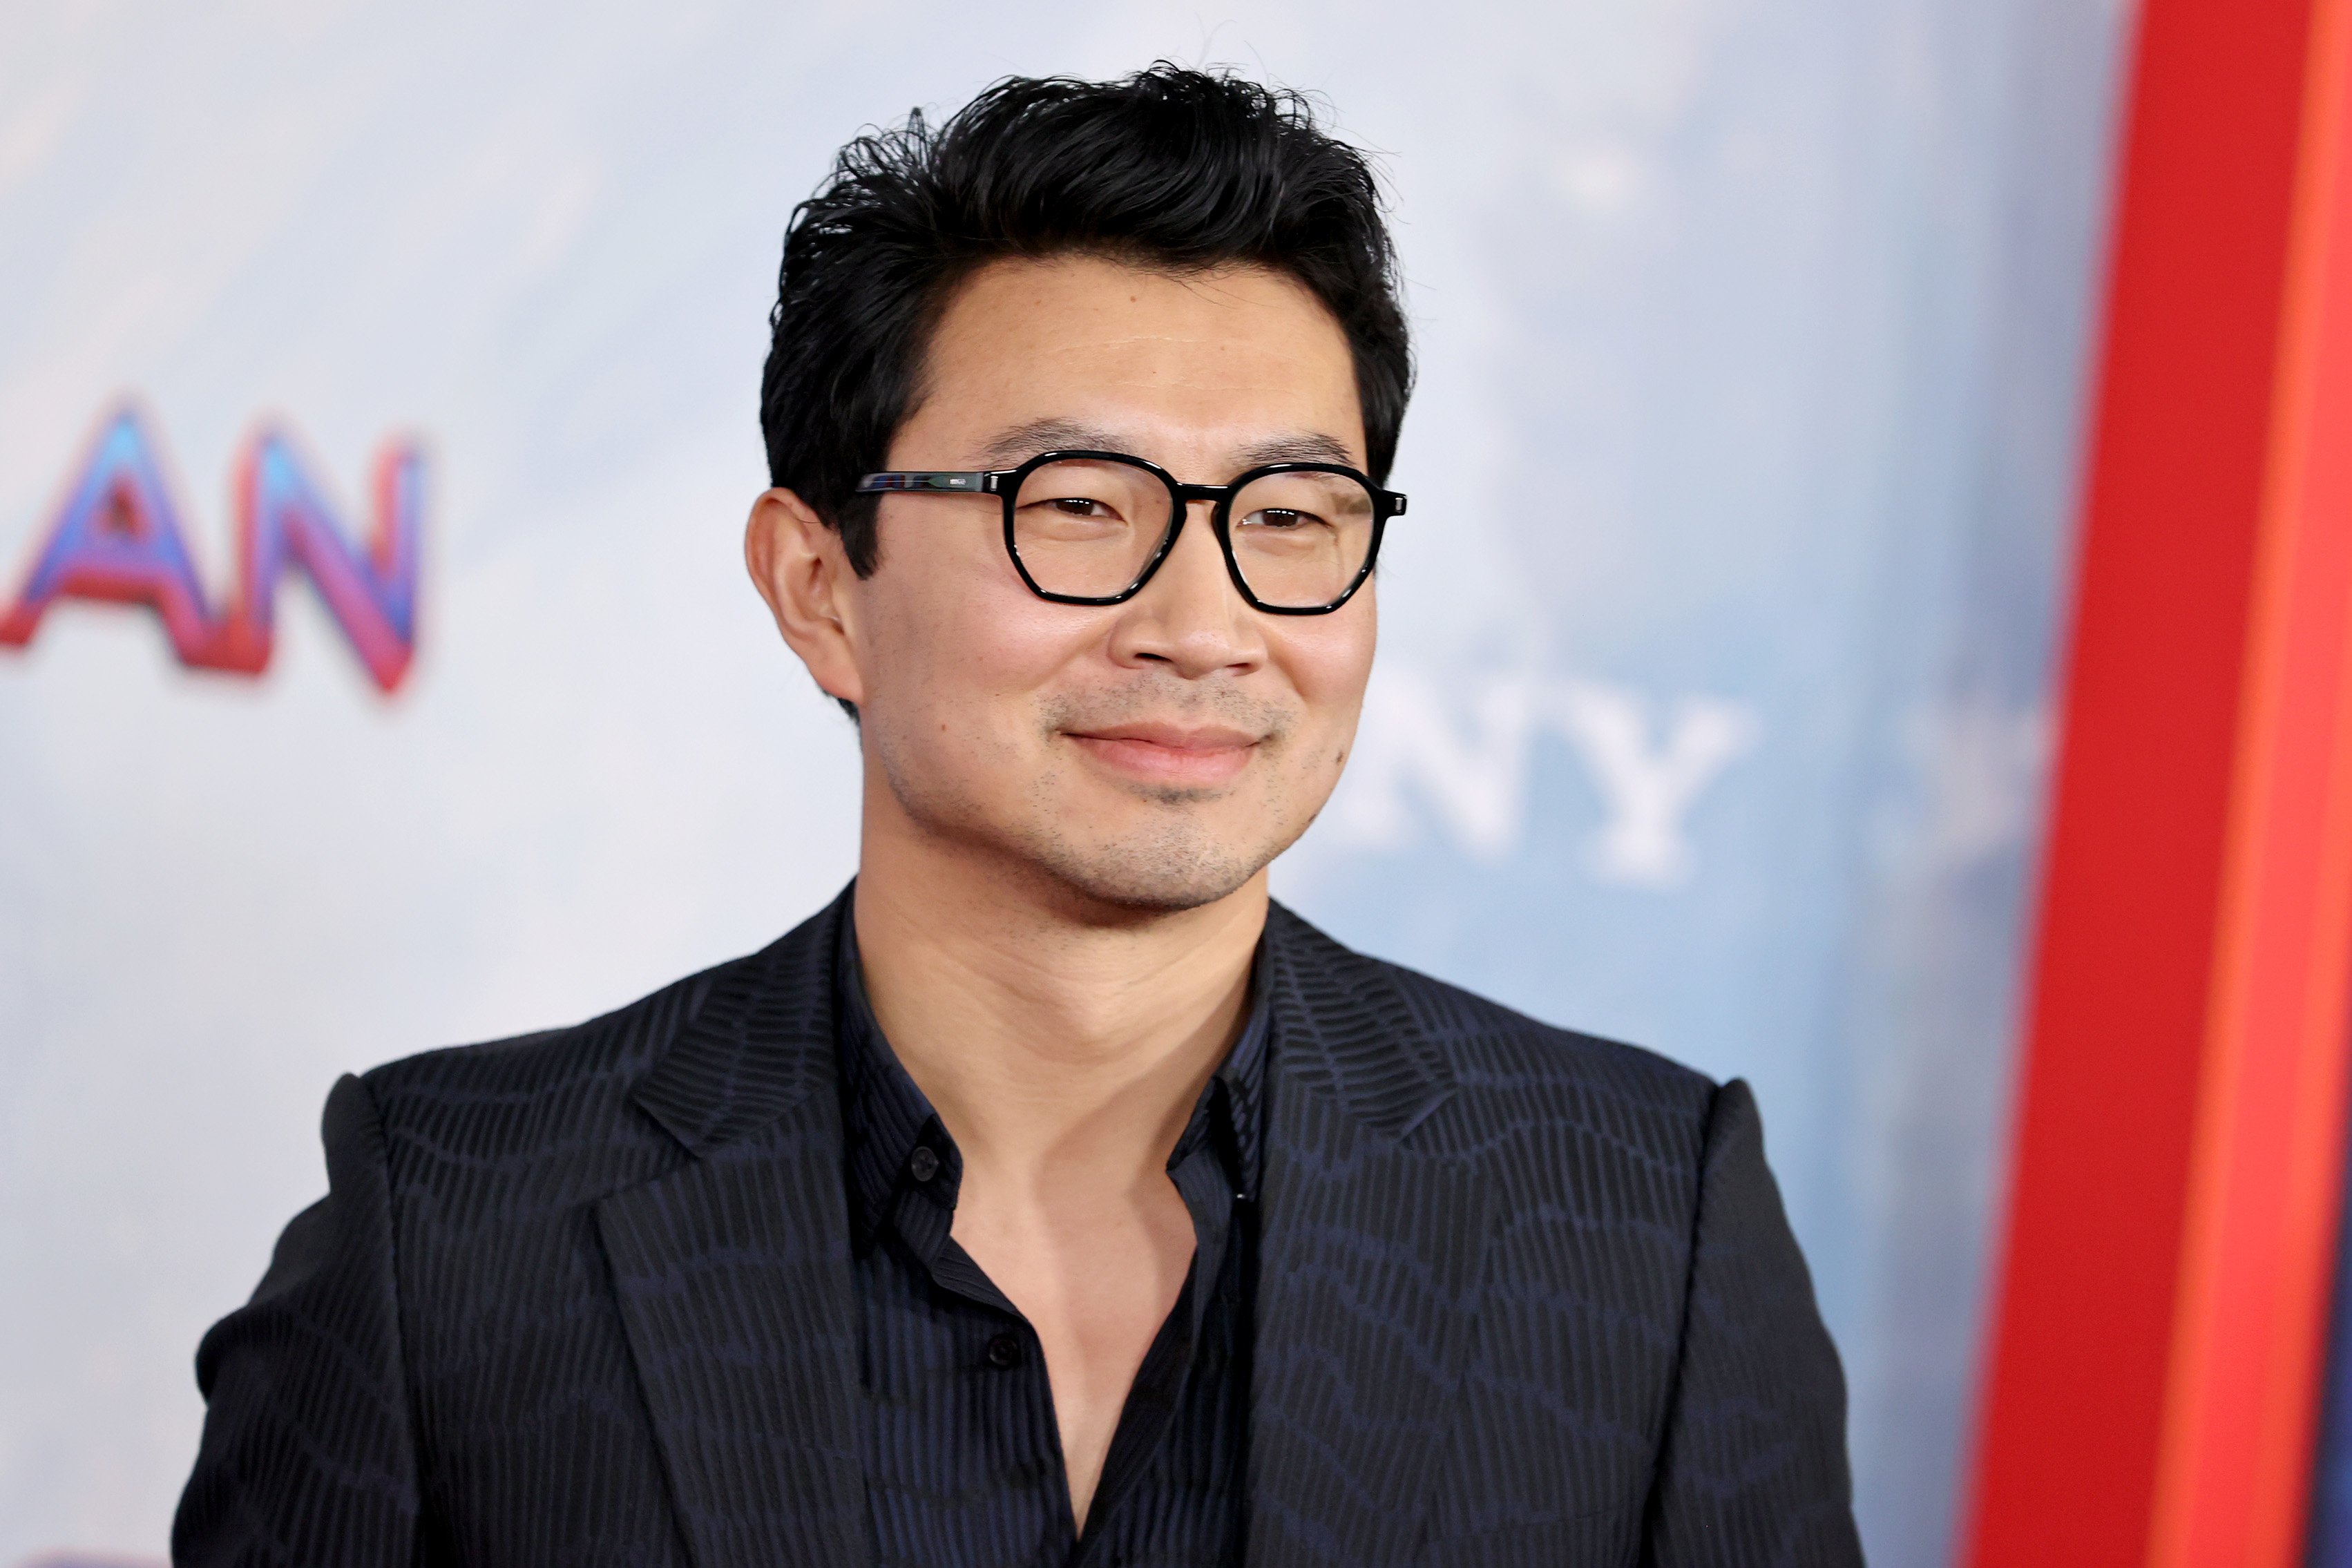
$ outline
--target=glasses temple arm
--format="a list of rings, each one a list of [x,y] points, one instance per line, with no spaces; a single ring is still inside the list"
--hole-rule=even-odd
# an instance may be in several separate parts
[[[854,492],[861,494],[905,491],[928,491],[980,494],[997,494],[1002,474],[996,471],[894,471],[863,475]]]

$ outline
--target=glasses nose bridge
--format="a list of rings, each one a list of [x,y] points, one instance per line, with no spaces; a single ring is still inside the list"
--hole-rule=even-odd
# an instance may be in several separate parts
[[[1162,574],[1161,570],[1176,553],[1181,536],[1186,533],[1193,505],[1215,507],[1229,500],[1236,487],[1183,483],[1163,474],[1163,482],[1176,501],[1170,531],[1160,550],[1131,590],[1139,593]],[[1229,543],[1222,535],[1222,530],[1211,527],[1206,530],[1212,536],[1228,580],[1236,574]]]
[[[1171,487],[1180,505],[1188,507],[1193,504],[1216,504],[1230,496],[1232,487],[1175,482]]]
[[[1247,593],[1240,584],[1230,545],[1222,528],[1214,526],[1215,510],[1200,520],[1200,528],[1190,528],[1194,506],[1215,508],[1231,500],[1235,487],[1183,483],[1163,475],[1163,482],[1176,502],[1163,545],[1128,593],[1131,598],[1156,592],[1162,595],[1169,592],[1168,584],[1173,578],[1201,570],[1206,563],[1201,562],[1174,574],[1163,570],[1187,552],[1184,540],[1193,534],[1192,551],[1208,550],[1214,567],[1208,567],[1230,592],[1239,589],[1242,604],[1249,604]]]

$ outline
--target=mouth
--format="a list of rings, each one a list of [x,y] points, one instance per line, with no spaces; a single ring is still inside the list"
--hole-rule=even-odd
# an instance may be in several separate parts
[[[1221,726],[1189,727],[1167,724],[1120,724],[1097,730],[1064,731],[1067,738],[1091,758],[1113,772],[1140,783],[1176,787],[1211,787],[1229,782],[1247,766],[1263,737]]]

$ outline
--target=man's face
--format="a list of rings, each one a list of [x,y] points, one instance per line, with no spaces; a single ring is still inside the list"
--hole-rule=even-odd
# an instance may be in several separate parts
[[[855,600],[851,637],[869,770],[909,826],[986,855],[1013,858],[1092,900],[1140,910],[1192,908],[1237,890],[1300,835],[1328,798],[1351,744],[1376,639],[1372,585],[1328,616],[1270,616],[1249,607],[1230,581],[1203,503],[1193,505],[1170,557],[1136,597],[1110,607],[1049,603],[1029,593],[1005,553],[998,499],[925,493],[881,498],[878,570],[843,590]],[[1092,258],[992,263],[954,295],[929,345],[917,405],[891,444],[890,469],[1006,468],[1049,448],[1102,448],[1146,457],[1184,482],[1223,484],[1252,466],[1291,459],[1366,463],[1350,353],[1338,323],[1302,285],[1255,267],[1181,278]]]

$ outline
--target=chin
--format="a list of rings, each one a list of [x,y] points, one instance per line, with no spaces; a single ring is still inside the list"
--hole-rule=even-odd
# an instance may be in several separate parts
[[[1049,829],[1026,847],[1045,873],[1089,901],[1117,909],[1144,912],[1177,912],[1216,902],[1241,889],[1286,845],[1278,842],[1243,846],[1215,840],[1187,823],[1131,837],[1082,845]]]

